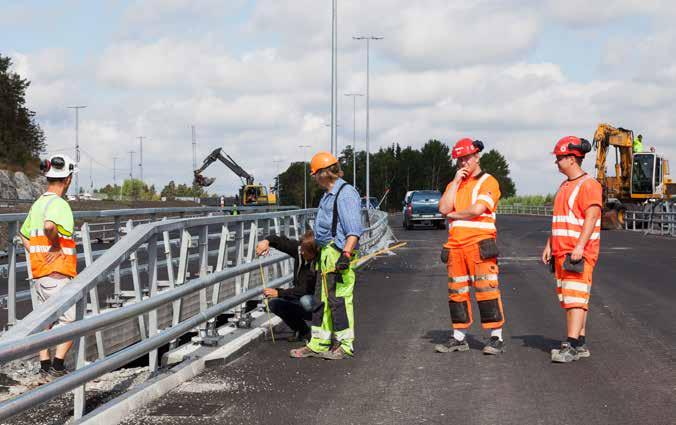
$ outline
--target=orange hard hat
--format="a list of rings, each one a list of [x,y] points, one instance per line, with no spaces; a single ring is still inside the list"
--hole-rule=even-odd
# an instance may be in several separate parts
[[[477,140],[473,140],[469,138],[465,138],[458,140],[452,149],[452,158],[455,159],[476,153],[482,151],[484,147],[483,142]]]
[[[312,157],[310,165],[311,174],[316,174],[320,170],[331,166],[338,163],[338,159],[330,153],[325,151],[320,151]]]
[[[566,136],[558,141],[552,154],[559,156],[566,156],[573,155],[579,157],[584,157],[592,148],[591,143],[585,139],[572,136]]]

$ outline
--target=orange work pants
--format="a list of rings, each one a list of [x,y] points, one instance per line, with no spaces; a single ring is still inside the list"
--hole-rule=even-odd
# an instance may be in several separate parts
[[[595,264],[584,259],[584,268],[582,273],[576,273],[562,269],[566,256],[564,255],[555,257],[555,274],[557,285],[557,294],[562,308],[566,309],[575,308],[581,308],[587,311],[590,296],[590,292],[592,284],[592,275]]]
[[[472,311],[470,303],[470,282],[474,288],[475,296],[479,309],[483,329],[494,329],[501,328],[504,323],[504,315],[498,280],[498,267],[496,258],[481,259],[478,243],[458,248],[451,248],[447,263],[448,277],[448,300],[453,329],[465,329],[470,327],[472,323]]]

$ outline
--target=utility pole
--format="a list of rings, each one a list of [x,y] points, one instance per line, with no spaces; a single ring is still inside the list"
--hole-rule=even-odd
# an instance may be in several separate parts
[[[140,149],[139,154],[140,160],[139,158],[140,177],[142,182],[144,177],[143,172],[143,142],[144,136],[139,136],[138,138],[140,143]]]
[[[117,172],[116,163],[118,157],[113,157],[113,184],[114,182],[113,188],[114,194],[117,189],[116,178],[116,170]],[[113,199],[115,199],[115,195],[113,195]]]
[[[79,164],[80,160],[79,135],[79,110],[88,107],[85,105],[77,105],[73,106],[68,106],[67,108],[75,110],[75,139],[76,163]],[[75,195],[78,196],[79,194],[79,176],[77,172],[75,175]]]
[[[330,152],[336,156],[337,156],[337,119],[338,113],[337,90],[338,83],[337,68],[337,0],[332,0],[332,39],[331,86],[331,148]]]
[[[130,173],[129,175],[131,180],[133,180],[133,157],[135,152],[133,151],[128,151],[128,152],[130,156]]]
[[[309,145],[299,145],[298,147],[302,149],[303,153],[304,165],[304,209],[307,209],[307,163],[306,148],[311,148],[311,146]]]
[[[362,97],[365,95],[358,93],[347,93],[344,95],[353,98],[353,144],[352,149],[353,147],[353,180],[352,184],[356,189],[356,129],[356,97]]]
[[[191,126],[192,132],[192,152],[193,170],[197,170],[196,146],[196,133],[195,126],[193,125]]]
[[[366,191],[367,203],[366,201],[367,208],[370,208],[370,123],[369,119],[370,97],[370,40],[381,40],[385,37],[372,36],[356,36],[352,39],[359,40],[366,40],[366,63],[367,67],[366,72],[367,81],[366,88],[366,135],[365,139],[366,143]]]

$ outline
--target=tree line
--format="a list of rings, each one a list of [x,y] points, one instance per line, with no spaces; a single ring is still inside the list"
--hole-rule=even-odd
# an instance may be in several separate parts
[[[31,82],[11,70],[12,64],[11,58],[0,55],[0,163],[6,166],[15,166],[26,167],[29,162],[37,163],[40,154],[45,151],[46,145],[43,131],[35,118],[35,112],[29,109],[26,104],[26,92]]]
[[[450,146],[437,140],[431,139],[418,150],[409,146],[403,148],[397,143],[380,149],[370,155],[370,166],[371,196],[379,199],[389,190],[388,194],[381,204],[382,209],[394,211],[400,209],[406,192],[413,190],[437,190],[443,192],[455,174],[456,168],[450,156]],[[282,205],[292,205],[303,206],[304,196],[304,177],[309,171],[309,166],[303,162],[293,162],[278,178],[280,201]],[[513,197],[516,193],[515,185],[510,176],[509,165],[504,157],[497,150],[493,149],[482,154],[480,161],[482,169],[492,175],[499,181],[503,198]],[[363,197],[365,195],[366,151],[354,152],[352,146],[347,146],[341,153],[338,159],[345,174],[344,179],[355,186]],[[323,192],[308,174],[307,179],[307,197],[308,207],[317,207]],[[356,164],[356,185],[353,177]]]

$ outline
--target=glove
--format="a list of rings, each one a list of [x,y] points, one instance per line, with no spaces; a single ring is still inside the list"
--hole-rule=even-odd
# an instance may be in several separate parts
[[[337,261],[336,260],[335,267],[336,271],[343,272],[341,271],[347,270],[350,266],[351,259],[350,258],[346,252],[342,252],[341,255]]]

